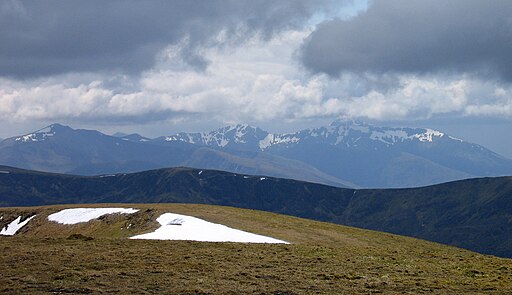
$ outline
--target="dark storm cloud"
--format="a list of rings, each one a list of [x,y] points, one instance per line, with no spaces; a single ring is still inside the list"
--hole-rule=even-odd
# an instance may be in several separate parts
[[[498,77],[512,82],[512,0],[502,0],[483,1],[477,0],[391,0],[381,1],[377,0],[371,2],[367,11],[350,20],[331,20],[320,25],[305,42],[301,50],[302,63],[314,72],[323,72],[335,76],[342,72],[374,72],[437,73],[441,72],[454,73],[466,72],[488,77]]]
[[[186,37],[189,43],[183,52],[185,61],[197,68],[203,68],[208,64],[196,51],[197,46],[211,44],[213,37],[222,30],[227,30],[228,41],[241,40],[258,32],[267,37],[284,28],[299,25],[326,1],[302,0],[298,1],[286,0],[279,1],[221,0],[196,1],[191,0],[155,1],[114,1],[25,1],[5,0],[0,3],[0,76],[29,77],[67,72],[109,70],[119,70],[129,73],[137,73],[153,65],[156,53],[168,45],[179,41]]]

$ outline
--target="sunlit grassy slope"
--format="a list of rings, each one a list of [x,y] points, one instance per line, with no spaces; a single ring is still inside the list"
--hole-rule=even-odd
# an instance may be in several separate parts
[[[177,204],[113,204],[109,205],[72,205],[37,207],[0,208],[0,226],[20,215],[38,215],[13,237],[0,237],[0,293],[44,294],[49,293],[90,293],[203,294],[371,294],[380,292],[394,294],[499,293],[506,294],[512,292],[512,260],[493,257],[421,240],[258,211],[216,206]],[[290,245],[272,244],[207,243],[179,241],[130,240],[126,237],[150,231],[158,227],[155,218],[165,211],[190,215],[232,227],[288,241]],[[135,214],[106,216],[97,220],[76,225],[60,225],[46,220],[49,214],[68,207],[129,207],[142,209]]]

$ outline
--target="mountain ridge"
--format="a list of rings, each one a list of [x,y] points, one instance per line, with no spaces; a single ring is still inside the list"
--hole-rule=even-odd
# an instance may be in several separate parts
[[[512,161],[481,146],[458,139],[439,131],[426,128],[379,127],[359,121],[338,120],[328,126],[306,129],[290,133],[276,134],[245,124],[227,126],[209,132],[181,133],[152,139],[136,134],[121,134],[110,136],[94,130],[73,129],[59,124],[53,124],[36,132],[7,139],[0,143],[0,164],[47,171],[89,175],[124,172],[132,172],[167,167],[185,166],[199,168],[225,170],[237,173],[259,174],[303,180],[344,187],[389,188],[416,187],[475,177],[512,175]]]
[[[292,180],[219,171],[187,168],[170,168],[127,174],[104,175],[92,177],[52,174],[0,167],[0,206],[21,206],[72,203],[190,203],[229,206],[267,211],[357,227],[411,236],[464,248],[482,253],[512,257],[512,228],[508,225],[512,217],[512,204],[508,201],[512,193],[512,177],[484,178],[471,179],[418,188],[388,189],[346,189]]]
[[[259,151],[302,161],[328,174],[346,180],[359,186],[371,188],[414,187],[474,177],[512,175],[512,161],[482,146],[464,141],[439,131],[427,128],[385,127],[374,126],[357,120],[338,120],[325,127],[310,128],[291,133],[276,134],[245,124],[230,126],[203,133],[183,133],[155,139],[155,141],[182,142],[211,147],[225,151],[232,150],[242,150]]]
[[[332,145],[344,145],[348,147],[352,145],[357,146],[357,141],[362,137],[349,136],[349,132],[359,131],[360,135],[367,133],[370,139],[376,141],[381,142],[385,145],[391,145],[409,140],[416,140],[422,142],[432,142],[437,138],[447,137],[452,140],[463,142],[463,140],[447,135],[442,132],[428,128],[388,127],[378,127],[356,120],[344,121],[338,120],[325,127],[309,128],[295,132],[283,133],[271,133],[259,128],[246,124],[231,125],[207,132],[201,132],[189,133],[181,132],[174,135],[159,137],[167,141],[178,141],[209,146],[220,147],[225,147],[230,144],[244,144],[254,142],[255,139],[260,150],[263,151],[275,145],[285,145],[296,144],[304,140],[310,140],[313,138],[325,138],[328,143]]]
[[[349,182],[324,173],[308,164],[292,159],[285,158],[278,155],[262,154],[257,152],[247,153],[228,152],[181,142],[167,142],[163,144],[153,143],[145,138],[134,135],[126,135],[122,137],[116,137],[107,135],[95,130],[74,129],[60,124],[52,124],[35,132],[9,138],[0,143],[0,164],[41,171],[87,175],[126,173],[167,167],[188,166],[196,168],[227,170],[238,173],[257,174],[304,180],[339,186],[356,186]]]

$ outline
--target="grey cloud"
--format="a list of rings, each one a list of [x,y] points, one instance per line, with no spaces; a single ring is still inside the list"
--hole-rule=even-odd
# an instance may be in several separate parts
[[[302,0],[298,1],[286,0],[279,1],[223,0],[196,1],[192,0],[154,1],[117,0],[107,1],[94,0],[84,1],[62,1],[58,0],[38,1],[27,1],[5,0],[0,5],[0,76],[8,76],[22,78],[69,72],[106,71],[118,70],[128,73],[137,73],[152,66],[155,61],[155,55],[166,46],[187,38],[189,42],[187,48],[182,52],[184,60],[196,68],[204,68],[208,63],[197,52],[197,46],[210,45],[214,43],[213,37],[225,29],[228,42],[237,42],[249,37],[258,31],[265,38],[284,28],[300,25],[318,9],[329,1]]]
[[[512,1],[504,0],[481,1],[477,0],[433,0],[429,1],[419,0],[390,0],[382,1],[376,0],[371,3],[367,11],[349,20],[331,20],[322,24],[310,35],[301,48],[301,58],[304,65],[314,72],[321,72],[336,76],[343,72],[367,72],[382,73],[387,72],[410,73],[470,73],[489,78],[500,78],[509,82],[512,78]]]

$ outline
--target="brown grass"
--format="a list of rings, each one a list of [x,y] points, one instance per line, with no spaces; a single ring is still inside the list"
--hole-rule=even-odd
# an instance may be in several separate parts
[[[39,214],[15,237],[0,237],[0,250],[2,254],[0,261],[0,294],[90,293],[189,294],[367,294],[383,293],[396,294],[496,293],[507,294],[512,292],[512,260],[477,254],[469,251],[404,237],[257,211],[215,206],[171,204],[121,205],[88,205],[85,207],[132,207],[142,209],[138,213],[129,215],[118,214],[83,224],[68,226],[47,222],[46,215],[64,208],[85,206],[62,206],[0,209],[0,216],[4,216],[4,222],[21,214]],[[292,245],[281,245],[130,240],[124,237],[150,231],[158,226],[153,220],[163,212],[187,214],[240,229],[289,241]],[[131,229],[125,229],[128,223],[135,224]]]

